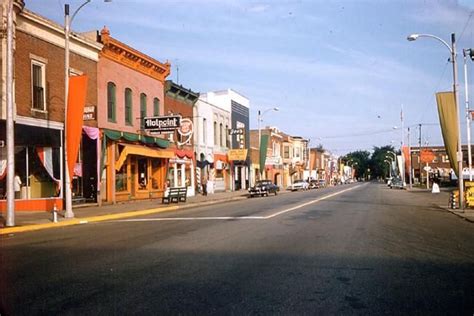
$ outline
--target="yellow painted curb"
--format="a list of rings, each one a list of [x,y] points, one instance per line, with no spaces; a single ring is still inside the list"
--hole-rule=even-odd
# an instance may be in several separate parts
[[[135,211],[122,213],[103,215],[81,218],[77,218],[59,222],[57,223],[33,224],[29,225],[13,227],[4,228],[0,229],[0,235],[4,235],[24,232],[41,230],[46,229],[64,227],[75,225],[85,224],[93,222],[97,222],[120,219],[129,217],[140,216],[163,212],[176,210],[180,207],[176,206],[170,206],[166,207],[163,207],[139,211]]]

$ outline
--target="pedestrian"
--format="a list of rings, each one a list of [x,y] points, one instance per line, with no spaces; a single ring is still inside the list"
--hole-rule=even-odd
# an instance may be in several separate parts
[[[203,177],[202,182],[202,192],[204,196],[207,196],[207,177]]]
[[[17,173],[15,173],[14,182],[15,199],[20,199],[21,197],[21,187],[22,183],[21,179]]]

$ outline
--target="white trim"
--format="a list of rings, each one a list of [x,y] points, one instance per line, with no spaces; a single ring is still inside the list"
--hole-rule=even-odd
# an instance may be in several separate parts
[[[45,128],[49,128],[53,129],[62,130],[64,129],[64,123],[34,118],[21,116],[17,116],[16,121],[17,124],[21,124],[31,126],[35,126]]]

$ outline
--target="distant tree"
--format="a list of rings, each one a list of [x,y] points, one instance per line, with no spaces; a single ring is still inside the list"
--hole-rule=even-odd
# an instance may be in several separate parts
[[[386,156],[389,155],[389,151],[395,152],[394,146],[389,145],[387,146],[375,147],[371,157],[370,167],[372,178],[385,178],[389,173],[389,169],[388,164],[383,161],[387,159]]]
[[[351,160],[353,161],[349,164],[354,167],[355,173],[355,177],[360,178],[360,177],[365,178],[368,176],[370,167],[370,152],[368,151],[356,151],[349,153],[342,159],[346,161],[346,163]]]

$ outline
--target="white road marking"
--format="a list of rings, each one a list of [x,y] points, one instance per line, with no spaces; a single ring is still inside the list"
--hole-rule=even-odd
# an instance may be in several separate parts
[[[349,191],[353,190],[362,186],[363,185],[358,185],[353,187],[327,195],[311,201],[292,207],[267,216],[232,216],[210,217],[176,217],[162,218],[130,219],[118,220],[115,222],[140,222],[163,221],[185,221],[208,220],[267,220],[281,215],[287,213],[297,210],[304,207],[327,199]]]

